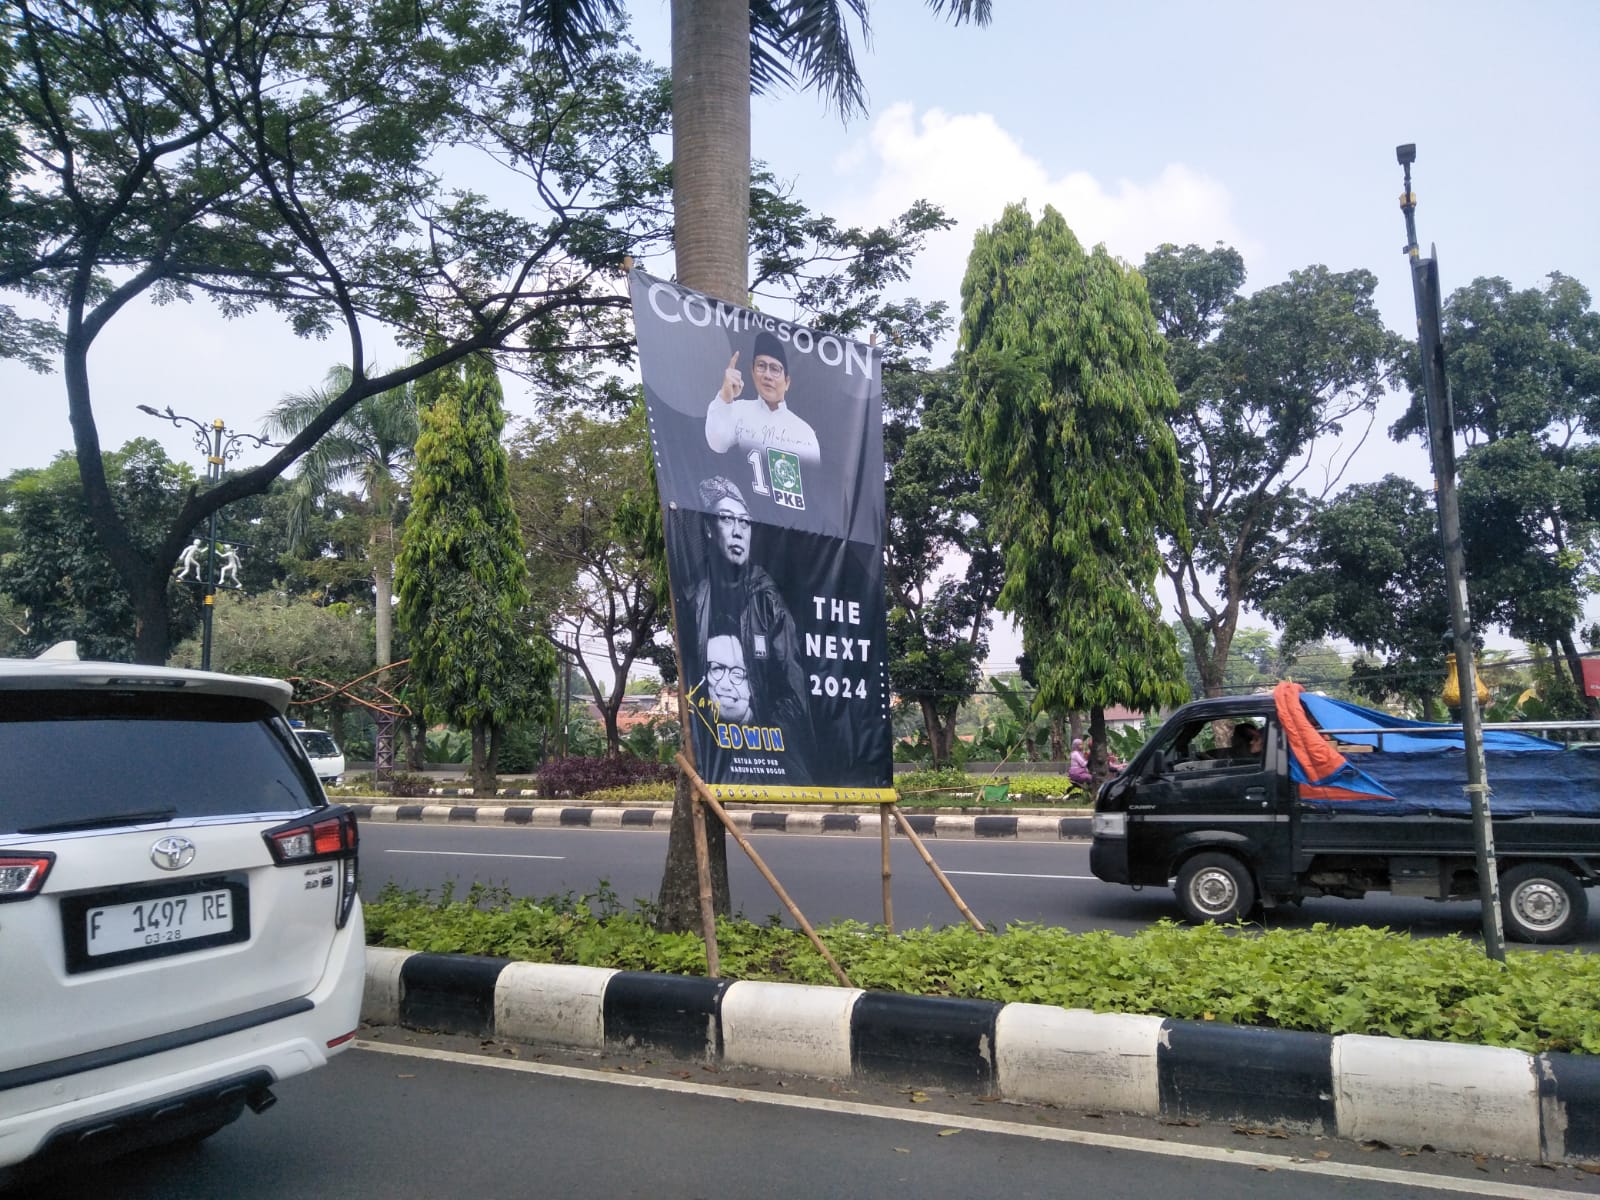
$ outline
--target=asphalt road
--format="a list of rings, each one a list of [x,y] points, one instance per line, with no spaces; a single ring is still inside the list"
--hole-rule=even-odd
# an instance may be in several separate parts
[[[566,1197],[815,1200],[819,1197],[1004,1197],[1008,1200],[1077,1196],[1108,1200],[1172,1200],[1224,1196],[1234,1200],[1414,1200],[1460,1196],[1555,1200],[1600,1194],[1600,1178],[1583,1172],[1307,1138],[1271,1137],[1263,1130],[1179,1127],[1106,1115],[1080,1115],[895,1087],[851,1087],[759,1073],[712,1073],[688,1063],[648,1064],[570,1056],[528,1062],[512,1047],[378,1030],[389,1047],[351,1049],[327,1068],[279,1085],[280,1103],[261,1116],[247,1115],[198,1148],[158,1150],[28,1187],[28,1199],[118,1197],[127,1200],[455,1200],[559,1200]]]
[[[475,881],[507,887],[514,895],[591,894],[603,880],[624,903],[656,896],[667,845],[664,831],[492,828],[370,822],[362,825],[362,892],[369,899],[386,883],[437,892],[448,882],[460,892]],[[1084,931],[1135,932],[1164,917],[1180,919],[1171,890],[1138,891],[1097,881],[1088,870],[1088,843],[930,838],[930,851],[979,920],[998,926],[1024,920]],[[864,836],[755,833],[749,839],[812,923],[848,918],[876,923],[883,919],[879,840]],[[1479,935],[1478,906],[1465,902],[1442,903],[1374,894],[1360,901],[1319,899],[1265,914],[1269,927],[1304,928],[1316,923],[1384,926],[1422,936]],[[907,841],[895,838],[891,861],[894,914],[897,928],[942,926],[962,919]],[[731,839],[728,850],[734,906],[745,916],[758,921],[783,910],[775,895]],[[1600,950],[1600,914],[1592,913],[1581,949]]]

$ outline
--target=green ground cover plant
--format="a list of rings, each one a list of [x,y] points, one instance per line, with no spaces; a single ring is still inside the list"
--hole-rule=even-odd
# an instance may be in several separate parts
[[[671,807],[674,797],[674,784],[670,781],[643,782],[617,787],[604,788],[590,793],[584,797],[586,803],[597,805],[611,805]]]
[[[997,775],[969,775],[959,769],[947,768],[939,771],[924,771],[897,775],[894,782],[902,804],[909,807],[1003,808],[1020,803],[1034,806],[1057,805],[1068,807],[1088,807],[1093,801],[1087,790],[1071,783],[1064,774],[1001,773]],[[1005,784],[1007,789],[1005,800],[986,798],[983,792],[985,785]]]
[[[1502,965],[1462,938],[1415,939],[1383,929],[1314,927],[1296,931],[1180,926],[1166,920],[1132,937],[1019,923],[993,935],[956,926],[889,933],[881,927],[846,921],[820,927],[818,933],[857,987],[913,994],[1021,1002],[1336,1034],[1359,1033],[1506,1047],[1600,1054],[1600,958],[1580,952],[1511,951]],[[704,944],[698,935],[656,933],[647,904],[626,909],[604,885],[594,896],[527,899],[476,886],[464,897],[385,890],[366,910],[368,942],[379,946],[688,975],[705,974]],[[835,981],[822,959],[799,931],[734,919],[717,926],[722,974],[728,978],[827,985]]]

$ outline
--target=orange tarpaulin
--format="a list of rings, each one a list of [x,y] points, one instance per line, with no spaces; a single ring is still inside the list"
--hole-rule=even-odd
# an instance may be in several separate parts
[[[1347,758],[1333,746],[1306,713],[1300,699],[1303,688],[1299,683],[1284,681],[1276,685],[1273,694],[1277,717],[1284,730],[1292,754],[1299,768],[1299,795],[1305,799],[1347,799],[1376,796],[1375,792],[1330,783],[1343,770],[1358,778]]]

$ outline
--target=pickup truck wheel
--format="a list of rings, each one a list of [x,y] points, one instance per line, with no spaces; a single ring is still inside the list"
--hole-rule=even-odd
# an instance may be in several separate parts
[[[1185,916],[1193,923],[1219,922],[1226,923],[1242,920],[1255,904],[1256,890],[1250,871],[1240,860],[1228,854],[1207,852],[1195,855],[1182,864],[1177,878],[1176,895]]]
[[[1560,944],[1576,940],[1587,919],[1587,899],[1583,887],[1571,873],[1553,864],[1525,863],[1502,873],[1500,884],[1502,912],[1507,935],[1514,940],[1539,944]]]

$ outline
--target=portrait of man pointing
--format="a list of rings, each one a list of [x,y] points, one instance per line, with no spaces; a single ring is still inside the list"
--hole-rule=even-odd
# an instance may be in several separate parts
[[[793,454],[806,466],[820,463],[819,443],[811,426],[788,407],[787,397],[790,381],[785,344],[768,330],[757,334],[749,367],[757,396],[744,398],[745,378],[741,366],[742,352],[735,352],[728,361],[718,392],[708,406],[704,433],[709,447],[718,454],[733,450],[776,450]]]

